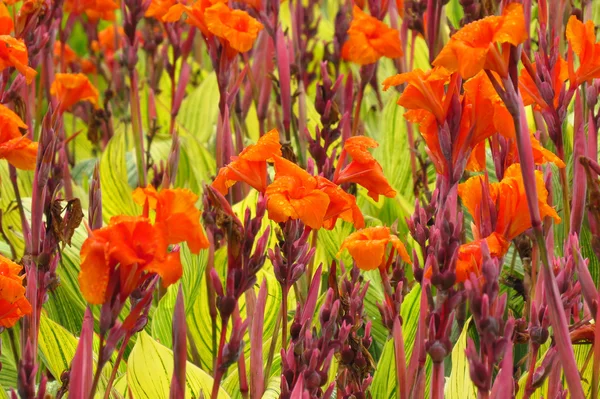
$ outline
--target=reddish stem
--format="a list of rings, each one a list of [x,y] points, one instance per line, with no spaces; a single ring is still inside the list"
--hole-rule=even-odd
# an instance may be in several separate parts
[[[222,325],[219,346],[218,351],[217,360],[215,364],[215,373],[212,391],[211,396],[212,399],[217,399],[219,391],[220,383],[223,376],[222,366],[222,362],[223,350],[225,345],[226,339],[227,326],[229,317],[225,317],[222,321]]]

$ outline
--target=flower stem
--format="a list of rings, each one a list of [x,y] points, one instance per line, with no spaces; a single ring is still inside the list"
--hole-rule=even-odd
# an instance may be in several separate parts
[[[287,305],[289,288],[282,286],[282,302],[281,307],[282,329],[282,349],[285,350],[287,349],[287,326],[288,322],[287,317]]]
[[[123,357],[126,348],[131,336],[130,332],[128,332],[125,337],[120,348],[114,363],[112,371],[106,387],[104,399],[109,399],[112,386],[115,378],[118,371],[118,367]]]
[[[431,399],[442,399],[444,396],[444,362],[433,363],[433,371],[431,379]]]
[[[89,399],[94,399],[96,390],[97,390],[100,378],[104,364],[103,354],[105,345],[105,338],[102,334],[100,337],[100,343],[98,353],[98,357],[96,370],[90,391]]]
[[[221,380],[223,376],[222,366],[222,362],[223,350],[225,345],[228,320],[228,316],[222,320],[222,325],[219,345],[217,359],[215,365],[214,375],[214,379],[211,396],[212,399],[217,399],[219,390]]]
[[[147,182],[146,175],[146,171],[144,145],[144,137],[142,128],[141,117],[140,100],[138,90],[138,82],[137,73],[134,69],[130,74],[131,117],[131,124],[133,133],[138,177],[138,186],[145,187]]]

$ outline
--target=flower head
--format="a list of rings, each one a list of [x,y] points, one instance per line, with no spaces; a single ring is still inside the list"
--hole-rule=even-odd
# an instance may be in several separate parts
[[[159,192],[152,186],[144,188],[137,188],[133,193],[133,197],[135,202],[156,212],[154,223],[155,226],[163,231],[165,235],[167,244],[176,244],[184,241],[187,242],[192,253],[197,253],[204,248],[208,248],[209,243],[200,225],[200,220],[201,212],[197,209],[195,204],[198,200],[198,196],[189,190],[185,189],[164,189]]]
[[[359,7],[354,6],[353,11],[353,18],[348,31],[348,39],[344,44],[342,48],[342,57],[347,60],[362,65],[371,64],[376,62],[382,57],[395,58],[403,56],[399,32],[395,29],[389,28],[386,24],[362,11]]]
[[[535,104],[536,109],[540,110],[548,107],[541,94],[534,80],[524,67],[519,77],[519,87],[522,95],[524,106]],[[546,82],[551,85],[554,93],[553,104],[554,108],[558,108],[560,94],[563,86],[568,77],[568,63],[560,56],[550,71],[551,82]],[[533,72],[537,73],[536,63],[532,63]]]
[[[484,69],[493,71],[504,77],[508,72],[505,58],[508,53],[500,54],[498,45],[509,44],[516,46],[525,41],[528,35],[526,30],[522,4],[512,3],[506,7],[502,16],[490,16],[466,25],[453,35],[434,61],[432,65],[443,66],[451,71],[458,71],[464,79],[468,79]]]
[[[456,263],[456,283],[462,283],[466,281],[471,273],[479,275],[483,261],[482,246],[484,241],[487,245],[490,256],[500,258],[504,256],[508,250],[510,243],[501,234],[493,233],[484,239],[480,239],[473,242],[461,245],[458,250],[458,257]]]
[[[313,229],[320,229],[323,225],[329,206],[330,200],[328,195],[318,187],[317,179],[295,164],[281,157],[274,157],[276,173],[274,181],[266,188],[267,208],[270,219],[279,223],[299,219],[307,226]]]
[[[17,168],[27,170],[32,170],[35,168],[37,155],[38,143],[33,141],[22,135],[27,129],[27,125],[23,122],[19,116],[7,107],[0,104],[0,159],[5,159],[11,164]]]
[[[102,20],[113,21],[115,18],[115,12],[119,7],[117,3],[113,0],[66,0],[64,6],[66,12],[78,15],[85,13],[89,20],[94,21]]]
[[[261,136],[256,144],[247,146],[237,157],[232,157],[232,161],[226,166],[221,168],[212,185],[216,189],[222,194],[225,195],[230,187],[241,180],[261,192],[265,192],[267,185],[267,161],[272,160],[274,156],[281,156],[281,146],[279,140],[279,135],[278,130],[274,129]]]
[[[164,21],[164,17],[168,12],[170,8],[177,4],[177,0],[151,0],[150,4],[145,14],[145,18],[154,18],[159,21]]]
[[[179,3],[172,6],[169,10],[161,19],[165,22],[174,22],[180,19],[184,13],[187,16],[186,23],[193,26],[197,27],[205,37],[211,37],[212,35],[206,24],[205,17],[205,13],[206,9],[217,3],[226,3],[226,0],[198,0],[189,6]]]
[[[24,276],[19,276],[23,266],[21,266],[0,255],[0,327],[9,328],[14,326],[20,318],[31,313],[33,309],[25,296],[26,289],[23,285],[23,281]]]
[[[347,249],[359,268],[363,270],[372,270],[385,265],[388,259],[387,254],[388,243],[406,263],[412,263],[406,249],[398,237],[390,232],[390,228],[383,226],[366,228],[358,231],[348,236],[343,242],[338,255],[339,256],[344,249]]]
[[[600,78],[600,42],[596,42],[595,28],[593,20],[588,20],[585,24],[578,20],[576,16],[572,15],[568,22],[566,30],[566,36],[570,46],[579,59],[579,67],[575,71],[572,57],[569,58],[569,66],[572,84],[580,84],[584,82],[588,82],[595,78]]]
[[[81,101],[89,101],[94,107],[98,106],[99,95],[98,91],[84,74],[78,73],[79,74],[60,73],[55,75],[55,80],[52,84],[50,93],[56,97],[59,103],[59,109],[63,112],[70,109],[72,106]]]
[[[77,61],[77,55],[73,49],[69,45],[65,43],[64,44],[59,41],[55,41],[53,49],[53,60],[55,65],[59,65],[63,61],[67,65],[71,64]]]
[[[246,12],[238,9],[232,10],[225,4],[219,2],[206,9],[204,15],[206,26],[209,32],[220,39],[229,48],[241,53],[247,52],[251,49],[258,34],[263,28],[262,24]]]
[[[317,188],[325,193],[329,198],[329,204],[324,217],[324,227],[327,229],[333,229],[338,218],[354,224],[354,228],[364,228],[364,218],[356,203],[356,198],[352,195],[346,192],[336,184],[321,176],[316,176],[317,184]]]
[[[356,183],[366,188],[370,197],[377,201],[380,194],[393,199],[396,195],[396,192],[390,185],[383,173],[382,167],[369,152],[369,148],[376,148],[379,144],[374,140],[364,136],[359,136],[348,138],[344,144],[344,152],[352,158],[352,161],[337,174],[335,181],[337,184],[350,183]]]
[[[111,276],[119,279],[119,292],[123,300],[129,296],[144,280],[149,275],[155,273],[160,276],[165,287],[176,282],[182,276],[182,268],[179,257],[179,252],[169,252],[166,238],[162,230],[151,223],[148,219],[143,217],[119,216],[112,218],[108,226],[91,232],[81,248],[81,270],[79,276],[79,283],[83,295],[87,301],[93,304],[103,304],[107,299],[107,289]]]
[[[8,35],[0,35],[0,72],[10,67],[13,67],[23,75],[24,75],[28,84],[31,83],[37,74],[35,70],[27,65],[29,61],[27,49],[23,41],[12,37]]]

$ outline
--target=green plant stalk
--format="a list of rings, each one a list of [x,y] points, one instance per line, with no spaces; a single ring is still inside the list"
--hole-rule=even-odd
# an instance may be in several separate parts
[[[137,72],[134,70],[130,72],[130,88],[131,110],[131,115],[132,127],[136,157],[136,162],[138,178],[138,185],[144,188],[147,184],[144,145],[144,136],[142,126],[141,117],[140,100],[138,90],[137,91],[138,83]]]

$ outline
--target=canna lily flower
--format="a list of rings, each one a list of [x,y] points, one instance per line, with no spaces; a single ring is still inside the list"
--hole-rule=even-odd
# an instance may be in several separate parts
[[[174,22],[180,19],[184,13],[187,16],[186,23],[193,26],[197,27],[205,37],[211,37],[212,33],[208,29],[204,16],[206,9],[217,3],[226,3],[226,0],[198,0],[189,6],[180,3],[174,4],[163,17],[163,22]]]
[[[23,267],[0,255],[0,327],[6,328],[10,328],[14,326],[20,318],[31,313],[33,309],[25,296],[26,289],[23,285],[23,277],[20,273]]]
[[[495,231],[501,234],[509,241],[513,240],[516,237],[527,230],[532,226],[520,164],[514,164],[508,167],[501,182],[497,183],[498,187],[497,214],[497,222]],[[538,198],[538,202],[540,213],[540,218],[542,221],[546,217],[551,217],[556,223],[560,223],[561,219],[555,210],[547,203],[548,193],[544,183],[543,172],[536,170],[535,175]]]
[[[493,233],[484,239],[477,240],[470,243],[461,245],[458,250],[458,257],[456,263],[456,283],[464,283],[469,277],[471,273],[479,275],[481,269],[481,265],[483,261],[482,246],[483,241],[486,242],[490,256],[500,258],[504,256],[508,250],[510,244],[501,234]],[[428,273],[426,273],[426,277],[431,278],[431,269],[428,269]]]
[[[325,193],[329,198],[329,204],[324,217],[324,227],[330,230],[334,228],[338,217],[347,222],[353,223],[355,228],[359,229],[364,227],[364,218],[356,203],[356,198],[352,195],[347,193],[336,184],[321,176],[316,176],[317,184],[317,188]]]
[[[202,248],[208,248],[209,243],[200,225],[200,220],[201,212],[197,209],[195,205],[198,200],[198,196],[189,190],[185,189],[164,189],[159,192],[151,185],[145,188],[137,188],[133,193],[134,201],[144,207],[145,216],[147,216],[148,210],[154,210],[156,214],[154,222],[155,226],[164,232],[167,244],[176,244],[184,241],[187,242],[192,253],[198,254]]]
[[[113,0],[66,0],[64,4],[65,10],[66,12],[78,15],[85,13],[90,21],[97,21],[101,19],[103,20],[112,21],[115,19],[115,12],[119,7],[117,3]]]
[[[14,24],[13,19],[8,10],[5,4],[0,0],[0,35],[10,35],[14,28]]]
[[[442,66],[453,72],[457,70],[463,79],[471,78],[484,69],[493,71],[505,78],[508,74],[507,57],[509,52],[505,51],[501,54],[498,46],[512,45],[516,46],[524,42],[529,37],[526,30],[522,4],[512,3],[506,7],[502,16],[490,16],[468,24],[455,33],[441,51],[433,63],[434,66]]]
[[[226,47],[240,53],[246,52],[250,50],[259,32],[263,29],[263,25],[244,11],[240,10],[232,10],[226,4],[218,2],[205,10],[204,17],[208,31],[215,36],[219,38]]]
[[[55,41],[53,49],[53,60],[55,65],[59,65],[63,61],[68,65],[76,62],[78,57],[74,51],[66,42],[63,46],[60,41]]]
[[[10,67],[13,67],[23,75],[24,75],[28,84],[32,82],[37,73],[34,69],[28,66],[28,56],[27,49],[23,41],[14,38],[8,35],[0,35],[0,72]]]
[[[96,109],[98,106],[99,95],[98,91],[84,74],[59,73],[55,75],[55,80],[52,84],[50,91],[52,95],[56,97],[59,103],[59,110],[62,112],[69,110],[72,106],[81,101],[89,101]]]
[[[396,58],[403,55],[400,39],[400,33],[395,29],[390,28],[383,22],[365,13],[358,7],[354,5],[353,12],[353,18],[348,31],[348,39],[344,44],[342,48],[342,57],[346,60],[362,65],[372,64],[379,60],[381,57]]]
[[[566,167],[565,163],[556,155],[551,151],[543,147],[539,140],[534,136],[533,132],[530,132],[530,137],[532,146],[534,163],[537,165],[541,165],[547,163],[554,163],[557,167],[561,169]],[[519,163],[518,152],[517,147],[516,140],[511,140],[510,147],[507,158],[507,163],[512,164]]]
[[[519,86],[523,101],[524,106],[535,104],[535,108],[539,110],[549,107],[544,100],[534,80],[525,68],[523,68],[519,77]],[[550,72],[552,81],[548,82],[552,87],[554,94],[553,104],[554,108],[558,108],[559,104],[558,102],[563,85],[569,75],[567,62],[560,56]],[[532,63],[532,67],[534,72],[536,71],[536,63]]]
[[[281,146],[279,140],[279,135],[278,130],[274,129],[261,136],[255,145],[250,145],[243,150],[237,157],[232,157],[231,162],[220,170],[212,185],[216,189],[222,194],[226,195],[229,188],[237,182],[242,181],[248,184],[260,192],[264,192],[267,187],[267,161],[271,160],[276,156],[281,156]]]
[[[28,138],[22,135],[27,130],[27,126],[16,113],[5,106],[0,104],[0,159],[5,159],[11,164],[17,168],[25,170],[32,170],[35,168],[37,155],[38,143],[32,141]]]
[[[156,273],[161,277],[163,286],[166,287],[178,281],[182,274],[182,268],[178,252],[168,252],[168,245],[162,230],[152,225],[146,217],[117,216],[112,218],[108,226],[92,231],[81,247],[81,270],[79,276],[79,284],[84,297],[90,304],[103,304],[107,299],[107,288],[111,277],[120,279],[118,285],[122,301],[128,297],[144,280],[150,274]]]
[[[578,20],[576,16],[572,15],[569,20],[566,29],[566,36],[572,50],[579,57],[579,66],[576,71],[573,64],[573,57],[569,56],[568,64],[571,83],[578,85],[584,82],[588,82],[595,78],[600,78],[600,42],[596,42],[594,21],[588,20],[585,24]]]
[[[348,138],[344,144],[344,149],[340,158],[338,165],[343,164],[346,153],[353,159],[349,164],[340,171],[336,170],[336,176],[334,180],[336,184],[351,183],[356,183],[362,186],[368,190],[368,195],[377,202],[380,194],[393,199],[396,195],[396,192],[390,185],[385,177],[381,166],[370,153],[367,149],[378,147],[378,143],[373,139],[363,136]]]
[[[278,156],[273,158],[276,171],[275,180],[266,188],[267,208],[270,219],[278,223],[299,219],[307,226],[313,229],[320,229],[324,223],[330,203],[330,197],[318,187],[317,179],[295,164]]]
[[[165,16],[169,11],[170,8],[177,4],[177,0],[151,0],[150,4],[144,16],[147,18],[154,18],[159,21],[163,22]]]
[[[344,240],[338,253],[338,258],[344,249],[348,249],[348,251],[354,260],[358,268],[365,270],[372,270],[385,265],[388,260],[387,253],[388,244],[391,244],[392,250],[398,253],[405,263],[412,263],[407,251],[403,244],[397,236],[390,233],[390,228],[383,226],[362,229],[351,234]]]
[[[500,182],[490,184],[486,182],[483,176],[474,176],[458,186],[458,195],[473,218],[476,228],[473,235],[478,239],[477,231],[484,222],[482,216],[489,219],[491,215],[482,214],[481,204],[488,200],[484,197],[483,184],[487,185],[490,200],[495,206],[496,218],[489,223],[494,224],[493,231],[501,235],[509,242],[531,227],[531,223],[524,185],[520,168],[520,164],[512,164],[506,170],[503,178]],[[535,174],[541,220],[548,216],[553,218],[556,224],[560,222],[560,218],[554,209],[547,203],[548,193],[545,187],[542,172],[536,170]]]

